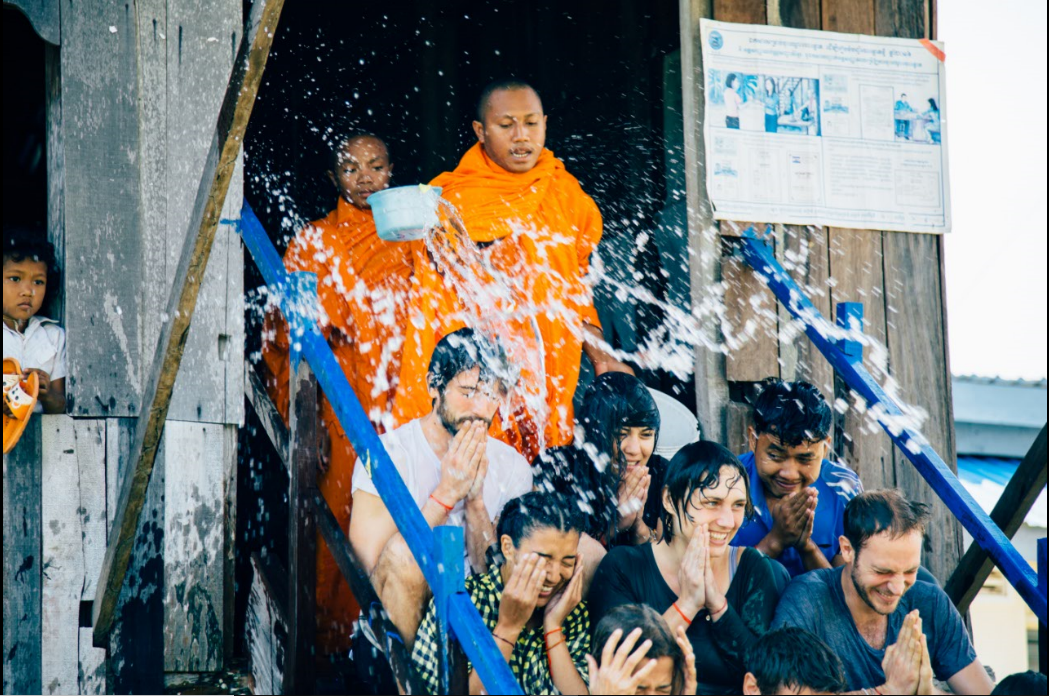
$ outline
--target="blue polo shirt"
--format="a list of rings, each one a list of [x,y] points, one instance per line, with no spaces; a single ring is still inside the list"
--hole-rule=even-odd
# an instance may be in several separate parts
[[[864,489],[858,475],[845,465],[825,460],[822,464],[820,477],[812,484],[819,494],[813,527],[812,539],[820,548],[829,562],[840,553],[839,539],[843,532],[843,517],[846,504]],[[742,455],[739,459],[750,476],[750,489],[755,513],[753,517],[743,525],[732,542],[733,546],[756,547],[772,529],[774,522],[767,502],[763,485],[756,468],[753,452]],[[806,572],[801,555],[797,549],[789,548],[784,550],[778,560],[794,578]]]

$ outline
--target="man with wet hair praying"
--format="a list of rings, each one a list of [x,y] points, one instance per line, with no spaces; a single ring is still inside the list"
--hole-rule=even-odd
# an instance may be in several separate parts
[[[598,207],[546,146],[547,118],[537,91],[525,82],[509,80],[493,83],[482,92],[473,129],[478,142],[466,152],[455,171],[443,173],[431,182],[458,211],[471,240],[479,247],[499,283],[509,288],[517,311],[508,322],[516,344],[535,345],[541,352],[540,370],[522,372],[521,394],[536,395],[530,403],[515,403],[507,422],[501,422],[496,432],[531,461],[543,447],[570,444],[573,434],[573,397],[579,378],[581,354],[584,350],[598,373],[632,370],[601,348],[602,334],[587,277],[590,257],[602,235],[602,219]],[[420,289],[412,310],[419,319],[409,330],[394,412],[402,422],[425,414],[429,409],[422,378],[435,340],[461,322],[463,302],[421,248],[415,256],[415,271]]]
[[[317,275],[319,325],[369,419],[380,433],[390,426],[390,406],[398,374],[406,303],[412,275],[411,246],[383,241],[378,237],[368,198],[388,187],[393,167],[385,142],[374,134],[356,132],[331,136],[327,176],[337,195],[336,208],[326,217],[308,224],[293,237],[283,258],[289,272],[308,272]],[[322,654],[346,651],[350,646],[349,634],[360,609],[323,540],[318,537],[317,585],[318,641]],[[320,477],[320,489],[343,529],[349,525],[351,506],[350,488],[356,456],[327,399],[321,399],[320,414],[327,436],[321,457],[326,466]],[[283,317],[275,311],[267,315],[263,347],[270,396],[287,421],[289,402],[289,332]]]
[[[734,541],[734,545],[754,547],[783,564],[792,576],[842,564],[838,541],[842,533],[845,504],[863,490],[858,476],[844,464],[828,460],[832,422],[831,409],[817,388],[805,382],[768,380],[754,402],[753,425],[749,430],[750,451],[739,458],[749,474],[755,515],[745,523]]]
[[[826,643],[840,657],[845,668],[847,687],[854,693],[895,694],[936,693],[932,678],[947,682],[954,694],[989,694],[994,685],[978,659],[962,619],[947,595],[935,584],[916,581],[929,514],[927,505],[906,500],[897,490],[860,493],[846,506],[841,551],[845,563],[844,567],[814,571],[793,579],[775,612],[774,627],[793,626],[808,630]]]
[[[498,342],[472,329],[462,329],[445,336],[435,347],[427,374],[427,393],[433,405],[429,414],[382,435],[380,439],[416,504],[430,526],[453,525],[465,528],[467,571],[482,572],[487,568],[486,551],[496,540],[494,523],[508,501],[533,489],[530,465],[514,449],[486,435],[495,414],[517,379]],[[350,543],[369,574],[376,592],[409,650],[430,596],[429,586],[372,481],[370,467],[359,461],[352,476],[353,512],[349,527]]]

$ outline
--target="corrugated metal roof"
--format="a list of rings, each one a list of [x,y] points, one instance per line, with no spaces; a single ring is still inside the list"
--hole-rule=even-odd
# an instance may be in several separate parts
[[[958,474],[960,481],[986,512],[991,512],[1021,462],[1017,459],[958,457]],[[1047,511],[1046,492],[1044,489],[1024,521],[1029,527],[1047,528]]]
[[[994,378],[954,377],[953,382],[953,402],[956,422],[1042,429],[1047,420],[1047,391],[1046,382],[1018,382],[1001,380]]]

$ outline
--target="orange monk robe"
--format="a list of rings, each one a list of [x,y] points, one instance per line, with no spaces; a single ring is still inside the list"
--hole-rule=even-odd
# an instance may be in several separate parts
[[[434,179],[430,185],[442,187],[442,196],[456,207],[472,240],[484,246],[483,253],[498,278],[510,286],[518,308],[535,319],[542,341],[547,413],[542,423],[534,423],[534,409],[517,407],[512,416],[513,423],[493,430],[530,460],[539,452],[538,429],[542,429],[547,448],[572,442],[574,419],[572,401],[579,377],[584,323],[601,328],[586,279],[590,257],[602,235],[602,219],[597,206],[554,154],[545,148],[532,171],[512,174],[491,161],[478,142],[463,157],[457,168]],[[401,423],[428,413],[432,407],[425,388],[426,370],[435,345],[442,336],[471,321],[463,316],[463,305],[420,245],[414,252],[417,292],[414,297],[394,407],[395,418]],[[530,318],[510,322],[518,345],[537,345]],[[523,391],[535,393],[537,385],[528,385],[528,370],[522,372]]]
[[[336,209],[325,218],[307,225],[292,241],[284,257],[287,270],[312,272],[318,276],[319,322],[335,356],[366,413],[380,434],[387,424],[399,371],[407,297],[411,283],[411,244],[387,242],[378,238],[371,211],[362,211],[340,198]],[[327,547],[318,539],[317,581],[318,647],[326,654],[349,649],[351,628],[360,610]],[[327,428],[332,443],[328,470],[320,477],[319,486],[344,531],[348,529],[352,504],[351,485],[355,454],[328,401],[321,398],[321,418]],[[289,403],[289,350],[287,326],[279,315],[269,315],[266,335],[272,339],[263,346],[263,358],[271,375],[271,395],[286,420]]]

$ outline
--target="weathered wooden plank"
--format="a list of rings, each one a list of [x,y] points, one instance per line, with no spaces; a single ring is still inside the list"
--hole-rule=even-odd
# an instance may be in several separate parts
[[[276,407],[271,401],[261,378],[249,363],[245,362],[244,366],[245,374],[245,396],[258,418],[271,444],[278,454],[286,469],[290,469],[291,457],[289,447],[289,434],[282,418]]]
[[[238,446],[239,438],[238,426],[227,425],[223,427],[224,437],[224,458],[223,485],[224,496],[223,527],[224,534],[223,545],[223,593],[222,597],[223,617],[222,621],[223,649],[223,664],[228,666],[233,658],[235,645],[236,568],[238,464],[239,458]]]
[[[168,208],[167,145],[167,55],[169,39],[167,0],[141,0],[136,3],[139,38],[139,126],[143,145],[140,150],[142,213],[142,266],[141,283],[142,313],[140,317],[143,350],[146,356],[152,355],[160,335],[170,286],[167,280],[167,212]],[[147,360],[141,360],[139,368],[140,380],[147,380],[151,366]]]
[[[770,377],[779,377],[778,318],[779,312],[775,298],[765,285],[737,254],[733,240],[723,239],[724,254],[722,258],[722,271],[725,288],[724,304],[725,310],[722,327],[728,353],[726,357],[726,376],[729,382],[757,382]]]
[[[126,574],[134,537],[160,440],[189,327],[226,194],[283,4],[282,0],[266,0],[252,6],[247,35],[241,45],[218,120],[214,139],[198,192],[190,228],[199,230],[198,234],[187,236],[167,311],[168,321],[163,326],[150,378],[145,391],[144,406],[136,432],[131,467],[123,484],[114,520],[115,533],[108,548],[99,585],[99,594],[93,606],[96,644],[103,645],[113,622],[116,606]]]
[[[137,321],[142,314],[140,286],[142,253],[141,218],[137,66],[137,30],[134,13],[129,4],[90,0],[62,5],[61,96],[64,165],[64,189],[66,322],[70,379],[66,385],[70,414],[92,417],[132,415],[138,413],[142,398],[141,361],[143,354]]]
[[[105,693],[105,651],[92,647],[89,634],[87,644],[81,644],[80,611],[82,602],[91,601],[106,545],[105,420],[77,420],[63,416],[44,416],[42,428],[42,517],[43,525],[42,640],[47,647],[42,656],[42,684],[47,694]]]
[[[715,289],[721,278],[721,250],[710,201],[706,193],[703,131],[704,105],[704,78],[701,61],[701,38],[699,19],[711,16],[710,0],[685,0],[680,3],[682,105],[684,128],[685,182],[688,217],[690,292],[693,311],[709,317],[709,308],[716,305],[719,300]],[[725,431],[724,408],[729,400],[728,384],[725,378],[725,358],[719,351],[697,345],[695,365],[697,415],[706,438],[722,442]],[[711,346],[721,339],[711,316],[707,324]]]
[[[820,0],[769,0],[768,7],[769,24],[795,28],[817,29],[821,28],[821,13]]]
[[[64,267],[65,251],[64,195],[65,175],[64,140],[62,118],[62,105],[61,56],[58,47],[47,44],[44,49],[45,81],[45,123],[46,139],[45,154],[47,165],[47,232],[49,241],[54,245],[56,257]],[[52,316],[66,325],[64,317],[65,301],[64,283],[57,283],[58,287],[49,287],[47,301],[51,308]]]
[[[930,6],[932,0],[879,0],[875,5],[875,31],[878,35],[911,38],[931,37]]]
[[[164,616],[162,596],[164,569],[163,557],[165,464],[162,457],[150,482],[142,515],[138,526],[126,584],[123,588],[117,609],[117,620],[109,637],[109,665],[107,686],[111,693],[161,693],[164,687]],[[106,419],[106,445],[107,509],[111,516],[116,507],[124,474],[129,467],[135,424],[134,419]]]
[[[842,302],[861,302],[864,306],[864,333],[872,341],[863,348],[865,363],[876,379],[882,379],[887,372],[885,305],[883,283],[882,233],[832,228],[829,232],[832,308]],[[835,411],[835,451],[859,474],[868,490],[896,486],[891,441],[866,409],[863,401],[853,396],[841,380],[836,378],[835,397],[842,408]]]
[[[290,400],[292,404],[289,432],[291,439],[289,445],[292,458],[289,493],[289,579],[290,591],[288,604],[289,628],[288,658],[283,689],[286,694],[313,693],[313,658],[315,647],[316,526],[309,496],[315,488],[318,463],[318,447],[319,437],[317,413],[318,386],[307,363],[301,362],[291,380]]]
[[[719,21],[753,24],[766,24],[766,0],[713,0],[713,18]]]
[[[226,439],[224,425],[188,423],[169,420],[165,429],[163,455],[167,464],[165,482],[164,587],[165,639],[164,662],[166,672],[199,672],[216,671],[221,668],[224,649],[222,626],[225,557],[224,546]]]
[[[41,663],[42,652],[41,633],[41,548],[42,520],[41,516],[42,464],[41,419],[33,417],[15,448],[3,458],[3,687],[3,694],[42,694]]]
[[[887,233],[885,241],[885,265],[888,288],[888,342],[893,376],[904,401],[925,411],[928,415],[921,429],[928,441],[951,467],[956,470],[952,394],[941,282],[939,238],[928,235]],[[927,537],[926,567],[942,581],[946,581],[961,556],[964,542],[960,524],[901,452],[894,452],[897,484],[913,499],[929,503],[933,511],[931,528],[937,531]]]
[[[165,284],[162,297],[167,298],[171,289],[187,234],[196,234],[197,228],[191,225],[200,172],[204,169],[213,137],[215,120],[219,111],[243,25],[241,18],[242,4],[236,0],[181,0],[168,3],[167,19],[171,40],[167,42],[166,117],[166,186]],[[225,411],[229,340],[227,322],[229,227],[220,227],[217,231],[199,293],[169,409],[170,420],[213,423],[227,423]],[[231,191],[238,211],[241,203],[239,183],[231,177],[223,207],[223,216],[230,211]]]
[[[753,410],[750,406],[739,403],[730,403],[727,407],[727,433],[726,446],[735,454],[739,455],[749,451],[749,430],[753,423]]]
[[[251,558],[253,574],[246,620],[246,642],[251,674],[254,680],[254,694],[283,694],[284,671],[287,640],[287,621],[281,602],[282,597],[286,598],[287,588],[278,589],[277,579],[286,577],[286,571],[267,572],[265,563],[256,553]],[[276,562],[272,557],[268,561]]]
[[[822,29],[829,31],[863,34],[874,34],[875,26],[874,0],[822,0]]]
[[[219,359],[223,362],[225,373],[225,392],[224,423],[243,426],[245,419],[244,380],[245,350],[244,249],[239,232],[232,226],[223,225],[221,233],[225,235],[227,242],[226,296],[225,301],[226,314],[225,325],[225,334],[218,339]],[[244,162],[242,153],[235,169],[222,216],[225,220],[239,220],[243,199]]]
[[[1045,488],[1047,480],[1047,430],[1043,427],[1042,431],[1009,482],[991,513],[991,518],[1010,539],[1015,535],[1032,507]],[[945,585],[945,590],[961,613],[965,614],[973,600],[982,588],[994,565],[984,550],[975,541],[970,546]]]
[[[777,236],[776,257],[824,316],[832,317],[831,290],[828,286],[829,270],[829,239],[827,231],[821,227],[801,226],[780,226]],[[786,308],[780,306],[780,353],[781,377],[787,381],[804,380],[816,385],[831,403],[834,398],[834,378],[833,371],[829,364],[803,333],[802,327],[792,320]]]

